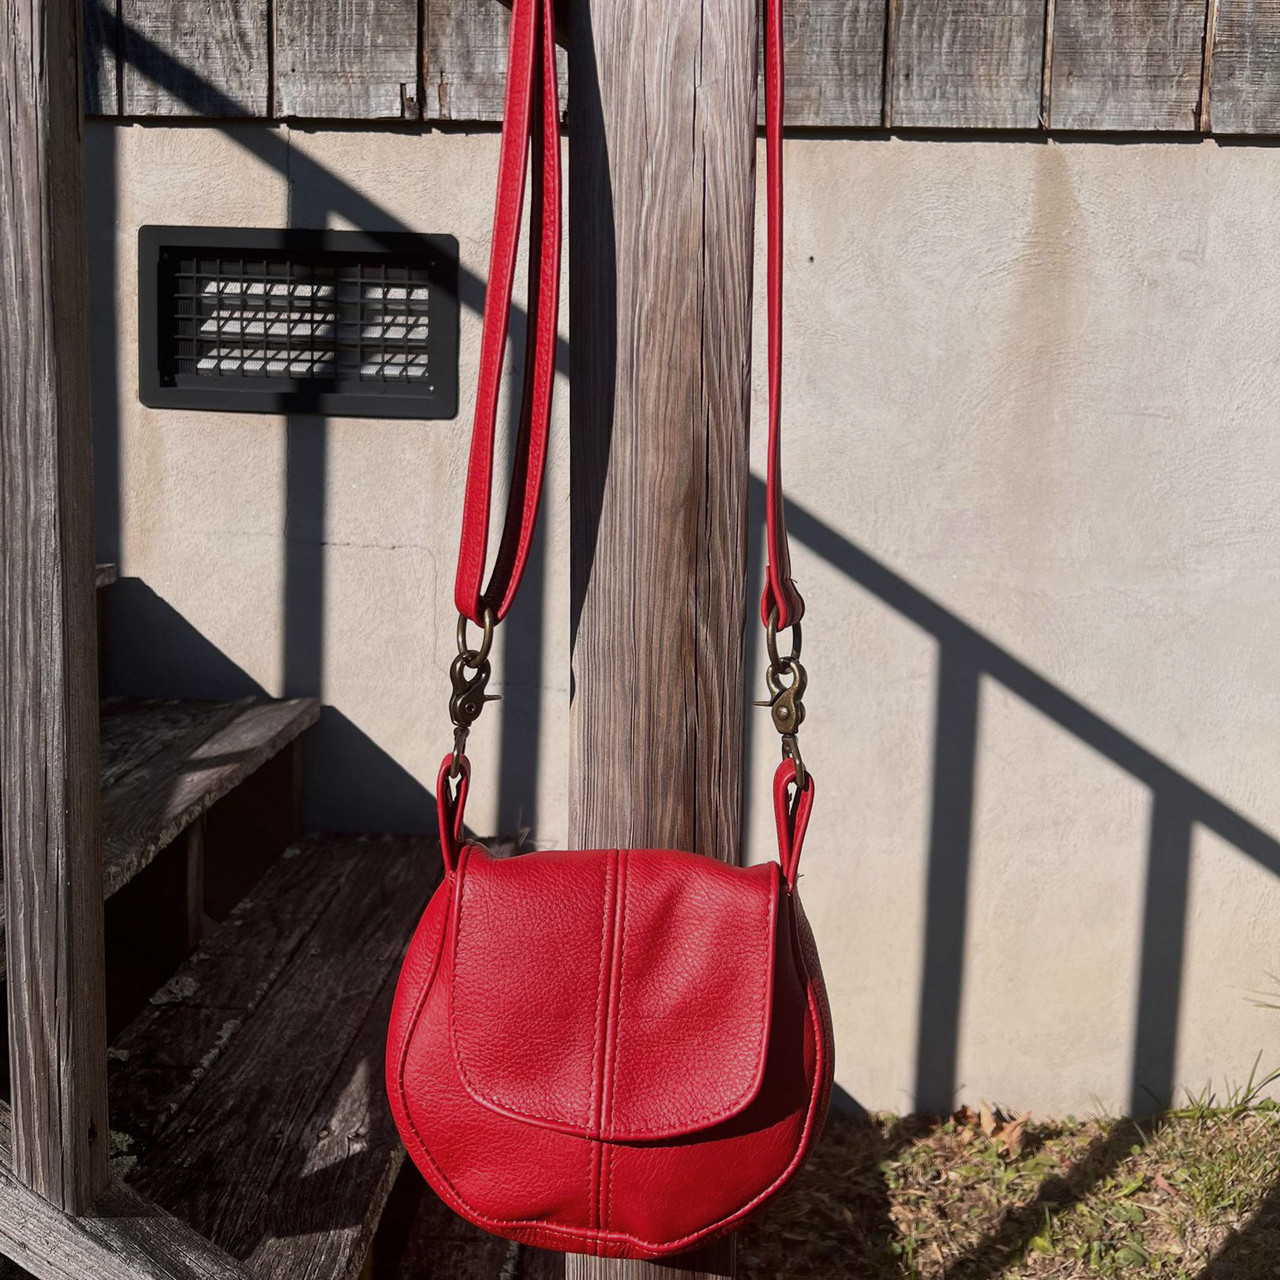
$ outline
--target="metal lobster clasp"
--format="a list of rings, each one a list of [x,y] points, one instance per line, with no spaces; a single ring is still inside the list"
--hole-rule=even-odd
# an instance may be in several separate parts
[[[479,716],[486,702],[502,700],[498,695],[488,695],[485,691],[491,676],[491,668],[487,661],[474,670],[469,667],[467,654],[459,654],[453,661],[450,668],[450,675],[453,691],[449,701],[449,711],[451,719],[455,726],[469,728]]]
[[[805,719],[803,696],[807,687],[807,674],[799,659],[801,643],[801,629],[798,623],[792,626],[793,648],[789,654],[784,655],[779,652],[777,641],[777,609],[770,614],[766,633],[769,661],[766,673],[766,683],[771,697],[755,704],[770,708],[773,725],[781,737],[783,757],[795,761],[797,784],[803,791],[807,777],[795,735]]]

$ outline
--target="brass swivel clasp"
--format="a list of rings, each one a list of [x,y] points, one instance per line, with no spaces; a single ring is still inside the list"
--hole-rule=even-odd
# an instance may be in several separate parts
[[[802,631],[799,622],[792,624],[792,648],[790,653],[781,655],[778,645],[778,615],[775,607],[770,613],[766,633],[769,662],[765,678],[770,697],[754,705],[769,707],[774,727],[781,737],[782,756],[795,762],[797,788],[805,790],[807,776],[796,735],[805,718],[803,696],[807,687],[807,673],[799,660],[802,642]]]
[[[492,674],[490,656],[496,619],[491,609],[486,608],[483,617],[483,630],[479,648],[472,648],[467,640],[467,617],[460,613],[457,628],[457,654],[450,666],[450,678],[453,692],[449,700],[449,714],[454,727],[454,746],[450,777],[455,780],[461,769],[461,761],[469,732],[487,702],[501,700],[500,696],[487,694],[486,689]]]

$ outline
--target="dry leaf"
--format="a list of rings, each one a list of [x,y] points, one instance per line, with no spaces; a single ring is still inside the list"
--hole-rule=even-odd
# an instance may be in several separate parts
[[[990,1105],[985,1100],[980,1103],[979,1121],[982,1131],[989,1139],[994,1136],[999,1125],[995,1113]]]
[[[1001,1128],[998,1135],[1000,1140],[1004,1145],[1007,1153],[1010,1157],[1016,1158],[1021,1155],[1025,1139],[1026,1128],[1031,1114],[1028,1112],[1016,1117]]]

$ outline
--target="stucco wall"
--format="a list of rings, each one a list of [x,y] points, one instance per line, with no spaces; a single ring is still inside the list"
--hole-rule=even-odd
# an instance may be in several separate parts
[[[1280,969],[1280,664],[1280,431],[1280,160],[1274,150],[1211,144],[807,139],[788,142],[787,467],[811,681],[804,750],[820,786],[802,882],[832,988],[843,1089],[867,1106],[900,1109],[984,1097],[1045,1112],[1140,1106],[1172,1086],[1242,1081],[1256,1057],[1280,1066],[1280,1014],[1256,1006]],[[112,683],[130,691],[321,693],[330,709],[311,753],[310,819],[357,829],[421,826],[447,734],[443,711],[452,646],[451,586],[496,157],[495,135],[93,125],[89,128],[99,543],[126,576],[111,608]],[[407,227],[457,235],[464,269],[460,417],[452,423],[285,419],[144,410],[136,398],[136,228],[155,222]],[[504,695],[473,736],[477,780],[469,814],[479,829],[530,825],[539,844],[564,839],[568,677],[566,395],[560,386],[544,548],[499,660]],[[767,786],[777,747],[761,711],[750,746],[749,856],[769,856]]]

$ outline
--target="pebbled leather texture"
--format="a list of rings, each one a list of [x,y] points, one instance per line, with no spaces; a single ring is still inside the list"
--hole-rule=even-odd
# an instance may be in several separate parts
[[[833,1049],[822,977],[798,898],[776,864],[740,869],[679,852],[646,850],[534,853],[500,860],[469,844],[428,907],[408,952],[392,1011],[386,1080],[395,1117],[411,1157],[446,1204],[491,1232],[544,1247],[616,1257],[655,1258],[677,1253],[730,1230],[786,1183],[820,1131],[832,1087]]]

